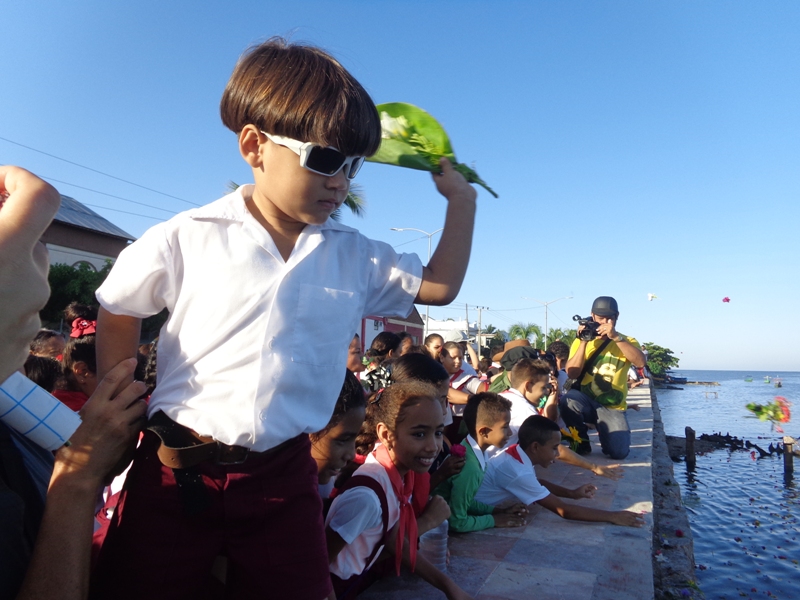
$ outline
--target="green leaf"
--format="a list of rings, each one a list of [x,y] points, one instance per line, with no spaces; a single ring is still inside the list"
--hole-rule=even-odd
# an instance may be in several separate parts
[[[368,161],[439,173],[441,172],[439,162],[442,157],[448,158],[453,164],[454,168],[464,176],[468,182],[480,184],[496,198],[497,195],[478,175],[474,170],[463,164],[457,162],[449,137],[441,125],[427,112],[411,104],[397,102],[377,105],[382,127],[382,143],[377,153],[368,159]]]

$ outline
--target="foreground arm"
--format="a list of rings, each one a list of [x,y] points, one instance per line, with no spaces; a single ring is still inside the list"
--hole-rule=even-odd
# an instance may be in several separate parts
[[[446,305],[453,301],[457,295],[464,280],[471,250],[476,208],[476,192],[461,174],[454,170],[451,163],[444,157],[441,161],[442,175],[432,175],[438,191],[448,199],[444,228],[438,245],[427,266],[423,268],[423,279],[415,301],[420,304],[435,305]]]
[[[127,316],[113,314],[101,307],[98,312],[98,321],[96,341],[97,367],[98,378],[104,377],[113,367],[123,360],[136,357],[138,352],[138,345],[141,332],[141,319]],[[132,372],[131,377],[119,383],[126,385],[132,381]]]
[[[0,307],[0,340],[0,382],[4,381],[16,370],[21,368],[29,352],[29,345],[40,327],[39,311],[44,307],[50,294],[47,278],[48,268],[48,257],[46,248],[38,241],[48,226],[59,207],[60,199],[58,192],[51,186],[24,169],[8,166],[0,166]]]
[[[559,454],[558,459],[566,463],[586,469],[590,470],[596,475],[606,477],[613,480],[618,480],[624,475],[622,467],[618,464],[606,466],[595,464],[581,456],[564,445],[559,445]]]
[[[585,363],[587,342],[581,339],[579,345],[575,351],[569,358],[566,365],[566,372],[569,378],[576,379],[582,370]],[[583,329],[583,325],[578,328],[578,334]]]
[[[630,511],[607,511],[574,504],[564,503],[552,493],[545,498],[536,502],[540,505],[563,518],[571,520],[578,520],[596,522],[607,522],[619,525],[633,527],[641,527],[644,523],[642,517]]]
[[[128,360],[118,365],[107,374],[81,412],[83,422],[70,439],[72,445],[63,447],[58,451],[47,496],[45,511],[29,567],[18,600],[58,598],[62,600],[85,599],[88,594],[90,559],[96,497],[105,477],[139,433],[146,408],[145,402],[135,400],[146,390],[144,383],[137,382],[127,386],[114,398],[114,392],[123,380],[129,380],[136,365],[135,360]]]

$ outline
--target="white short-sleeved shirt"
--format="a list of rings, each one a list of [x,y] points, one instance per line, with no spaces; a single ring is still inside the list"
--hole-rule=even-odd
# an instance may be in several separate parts
[[[158,385],[150,400],[148,414],[161,410],[178,423],[219,441],[264,451],[304,432],[318,431],[327,424],[344,379],[348,346],[364,315],[409,315],[421,283],[422,265],[417,255],[398,254],[387,244],[369,239],[354,230],[329,219],[323,226],[307,225],[300,235],[288,260],[284,261],[270,235],[247,210],[244,200],[252,195],[253,185],[247,185],[211,204],[181,214],[148,230],[141,238],[123,251],[97,296],[102,306],[113,314],[144,318],[167,308],[171,316],[160,332],[158,351]]]
[[[454,389],[463,391],[470,394],[478,393],[480,388],[483,383],[475,375],[471,375],[462,368],[455,374],[450,377],[450,387]],[[462,416],[466,405],[464,404],[450,404],[453,415],[458,416]]]
[[[376,544],[380,542],[383,534],[381,507],[376,493],[363,485],[349,489],[335,498],[330,508],[325,524],[338,533],[347,544],[337,556],[336,560],[330,564],[330,572],[343,579],[359,574],[369,567],[366,563]],[[371,452],[364,464],[355,471],[354,475],[365,475],[374,478],[383,488],[387,498],[388,516],[388,530],[392,529],[399,519],[400,509],[398,500],[392,488],[390,479],[384,467],[380,465]]]
[[[512,405],[511,412],[510,427],[512,434],[504,447],[505,448],[518,442],[518,431],[522,424],[528,417],[541,414],[518,390],[511,388],[507,390],[499,393],[500,396],[509,400]],[[504,448],[498,448],[494,446],[490,446],[486,453],[490,459],[502,452]]]
[[[540,484],[535,474],[534,468],[530,459],[520,448],[518,452],[520,459],[519,461],[506,450],[489,460],[482,484],[477,493],[475,499],[480,502],[493,506],[498,505],[510,500],[514,500],[529,505],[548,496],[550,492]]]

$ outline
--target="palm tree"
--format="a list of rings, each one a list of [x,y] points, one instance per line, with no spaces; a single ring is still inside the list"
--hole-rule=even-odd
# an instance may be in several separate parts
[[[531,342],[534,347],[537,345],[539,340],[543,338],[543,334],[542,329],[539,325],[532,323],[525,324],[521,323],[516,323],[509,328],[508,333],[510,339],[526,339]]]
[[[343,204],[348,207],[355,216],[363,217],[365,213],[366,202],[364,196],[362,187],[358,184],[352,183],[348,194]],[[229,193],[234,191],[239,187],[238,183],[229,180],[225,188]],[[337,221],[341,220],[341,207],[332,213],[331,218]]]
[[[547,335],[546,342],[548,347],[553,341],[561,341],[569,345],[571,345],[577,335],[577,331],[574,329],[551,328]]]

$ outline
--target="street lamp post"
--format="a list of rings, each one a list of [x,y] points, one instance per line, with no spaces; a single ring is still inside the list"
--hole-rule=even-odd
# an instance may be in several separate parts
[[[428,255],[426,264],[430,262],[431,254],[431,242],[432,236],[444,230],[441,228],[430,233],[417,228],[391,228],[391,230],[400,232],[407,231],[413,231],[421,233],[428,238]],[[426,314],[424,326],[423,343],[428,334],[429,306],[426,304]]]
[[[545,322],[544,339],[545,343],[548,333],[548,306],[553,303],[566,299],[572,299],[573,297],[569,296],[567,297],[563,297],[553,300],[547,302],[541,301],[537,299],[527,297],[523,297],[523,299],[528,300],[532,300],[544,306],[545,308]]]

